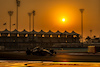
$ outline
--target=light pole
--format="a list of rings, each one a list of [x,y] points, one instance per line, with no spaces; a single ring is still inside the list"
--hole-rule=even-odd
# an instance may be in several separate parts
[[[34,30],[34,21],[35,11],[33,10],[32,14],[33,12],[33,32]],[[33,33],[33,46],[34,44],[34,31]]]
[[[82,42],[83,44],[83,13],[84,9],[80,9],[81,15],[81,30]]]
[[[92,39],[92,30],[90,30],[90,36]]]
[[[10,32],[11,30],[11,17],[13,13],[13,11],[8,11],[8,13],[10,17]]]
[[[33,10],[32,14],[33,12],[33,31],[34,29],[34,21],[35,11]]]
[[[29,17],[29,31],[31,31],[31,14],[33,13],[28,13]]]
[[[18,0],[16,0],[17,8],[16,20],[16,28],[18,31],[18,8],[20,5],[20,1]]]

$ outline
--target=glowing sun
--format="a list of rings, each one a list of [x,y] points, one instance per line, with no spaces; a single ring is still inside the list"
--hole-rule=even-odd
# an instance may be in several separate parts
[[[65,19],[65,18],[63,18],[62,20],[64,23]]]

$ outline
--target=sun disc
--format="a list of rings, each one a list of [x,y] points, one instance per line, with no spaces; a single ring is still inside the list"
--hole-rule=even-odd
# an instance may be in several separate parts
[[[64,23],[65,19],[65,18],[63,18],[62,20]]]

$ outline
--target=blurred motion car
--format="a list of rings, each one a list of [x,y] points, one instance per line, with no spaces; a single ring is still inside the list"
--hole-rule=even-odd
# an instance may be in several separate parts
[[[29,55],[33,54],[34,55],[42,56],[51,55],[51,56],[56,54],[56,52],[55,51],[51,49],[52,50],[48,50],[44,48],[34,47],[36,48],[31,49],[27,49],[26,54]]]

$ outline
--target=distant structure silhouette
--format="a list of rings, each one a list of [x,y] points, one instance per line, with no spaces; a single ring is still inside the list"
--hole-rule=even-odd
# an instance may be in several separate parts
[[[80,9],[81,15],[81,32],[82,42],[83,44],[83,13],[84,9]]]
[[[31,31],[31,14],[33,13],[28,13],[29,17],[29,31]]]
[[[10,32],[11,30],[11,16],[13,15],[13,11],[8,11],[8,13],[10,17]]]
[[[33,30],[35,30],[34,27],[34,22],[35,10],[33,10],[32,14],[33,12]]]
[[[90,30],[90,36],[92,39],[92,30]]]
[[[17,49],[24,50],[28,48],[31,48],[37,46],[37,45],[45,48],[46,47],[78,47],[78,45],[81,46],[80,43],[79,38],[80,40],[80,37],[78,33],[76,33],[73,31],[70,33],[66,31],[64,32],[63,33],[58,30],[57,32],[53,32],[50,30],[47,32],[45,32],[42,30],[39,32],[34,31],[34,30],[30,32],[29,32],[24,29],[23,31],[19,31],[15,29],[14,31],[10,31],[6,29],[4,31],[0,31],[1,36],[0,37],[0,42],[1,46],[5,46],[5,48],[10,50],[11,49],[15,49],[13,50]],[[52,36],[52,37],[49,36],[53,35]],[[35,34],[36,36],[33,35]],[[27,35],[29,36],[26,36]]]
[[[20,5],[20,1],[18,0],[16,0],[17,8],[16,20],[16,28],[18,31],[18,8]]]

